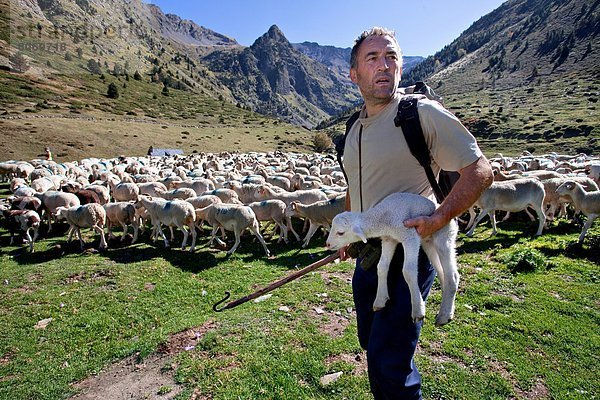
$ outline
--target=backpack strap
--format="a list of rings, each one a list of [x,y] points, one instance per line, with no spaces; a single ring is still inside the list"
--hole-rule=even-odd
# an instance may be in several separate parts
[[[417,109],[418,100],[423,96],[404,96],[400,101],[397,114],[394,120],[394,125],[401,128],[411,153],[418,161],[425,171],[430,184],[437,200],[440,204],[445,197],[436,179],[431,166],[431,156],[422,129]]]
[[[335,142],[335,147],[337,160],[347,182],[348,178],[344,169],[342,160],[344,152],[346,138],[348,133],[354,124],[358,119],[361,111],[356,111],[346,122],[346,126],[344,135],[339,136]]]

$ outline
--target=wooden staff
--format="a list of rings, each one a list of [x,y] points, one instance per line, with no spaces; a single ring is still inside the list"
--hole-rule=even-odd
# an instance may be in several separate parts
[[[220,312],[226,309],[233,308],[241,304],[259,297],[277,288],[310,272],[318,268],[336,260],[339,256],[337,252],[319,260],[312,264],[290,275],[272,283],[269,285],[251,294],[244,297],[228,303],[220,309],[218,306],[226,301],[230,296],[230,292],[225,292],[225,297],[213,305],[213,310],[216,312]]]

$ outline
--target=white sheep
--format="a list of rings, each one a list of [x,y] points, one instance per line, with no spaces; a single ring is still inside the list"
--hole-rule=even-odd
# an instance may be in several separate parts
[[[270,256],[270,252],[267,247],[263,237],[260,233],[260,226],[255,214],[251,208],[244,205],[221,203],[215,203],[204,208],[196,209],[196,217],[207,221],[213,228],[209,245],[216,239],[221,246],[225,244],[219,239],[215,237],[219,227],[234,232],[235,238],[235,245],[227,252],[227,256],[233,254],[240,244],[241,232],[247,228],[257,237],[264,249],[267,256]]]
[[[63,207],[67,208],[81,205],[80,201],[75,194],[56,191],[48,191],[44,193],[36,193],[35,196],[42,201],[43,213],[46,213],[48,221],[48,233],[52,232],[52,225],[51,220],[55,215],[58,207]]]
[[[326,242],[327,248],[335,250],[354,242],[362,241],[366,243],[368,238],[380,238],[382,249],[377,268],[378,282],[376,298],[372,308],[376,311],[382,309],[389,298],[387,283],[389,267],[398,244],[402,243],[404,250],[404,258],[402,272],[410,292],[412,308],[411,316],[415,323],[423,319],[425,315],[425,305],[419,289],[418,280],[418,260],[420,245],[437,272],[442,288],[442,303],[435,323],[439,326],[446,324],[453,318],[455,297],[459,281],[455,251],[455,244],[458,228],[454,220],[430,236],[421,238],[414,228],[407,228],[403,225],[405,220],[419,216],[432,215],[436,207],[432,201],[422,196],[408,193],[392,193],[375,206],[363,212],[344,212],[333,218],[332,227]]]
[[[556,190],[557,193],[571,198],[576,208],[586,215],[587,219],[578,240],[581,244],[587,231],[591,226],[596,218],[600,215],[600,191],[586,192],[580,183],[572,181],[567,181],[560,185]]]
[[[128,225],[132,225],[134,233],[133,234],[132,244],[135,243],[138,237],[139,225],[139,219],[136,215],[136,210],[133,204],[129,202],[117,202],[106,204],[103,206],[106,212],[109,238],[116,238],[112,232],[113,226],[118,225],[122,226],[123,232],[121,238],[121,242],[124,240],[128,230]]]
[[[479,214],[475,219],[471,213],[471,219],[466,227],[470,227],[467,236],[472,236],[476,226],[486,215],[489,215],[493,228],[492,237],[497,233],[495,215],[496,210],[512,212],[517,212],[525,210],[530,207],[535,210],[539,220],[538,229],[535,236],[541,235],[546,219],[543,208],[545,193],[543,184],[538,180],[534,178],[528,178],[524,179],[518,179],[499,182],[495,182],[483,192],[475,203],[481,210]]]
[[[23,231],[25,239],[30,248],[30,252],[34,253],[34,243],[38,236],[38,232],[41,221],[41,219],[37,212],[32,210],[9,210],[4,206],[0,206],[0,210],[7,221],[7,226],[10,233],[10,245],[14,244],[14,233],[19,229]],[[33,237],[29,234],[33,229]]]
[[[189,198],[197,197],[197,193],[191,188],[187,188],[183,187],[184,188],[179,188],[166,191],[162,191],[158,189],[156,190],[157,196],[169,200],[173,200],[177,199],[186,200]]]
[[[161,228],[161,224],[171,227],[175,226],[182,230],[184,237],[182,243],[181,249],[184,250],[186,246],[189,233],[183,226],[187,226],[192,236],[192,242],[189,251],[194,252],[197,234],[195,228],[196,215],[193,206],[188,202],[181,200],[168,201],[161,198],[153,198],[149,196],[141,195],[135,205],[136,209],[144,208],[149,212],[155,234],[160,235],[164,241],[165,247],[169,247],[169,243]]]
[[[248,205],[254,212],[258,221],[273,221],[280,230],[278,244],[282,239],[287,245],[288,241],[288,229],[286,223],[286,205],[283,201],[274,199],[273,199],[249,203]]]
[[[332,199],[320,201],[309,204],[303,204],[298,201],[293,201],[288,204],[285,214],[287,218],[291,218],[293,216],[297,216],[306,218],[310,224],[308,231],[303,241],[302,247],[306,249],[312,237],[320,227],[327,229],[329,229],[334,217],[344,211],[345,207],[345,196],[343,197],[336,197]]]
[[[58,207],[56,210],[56,216],[58,220],[65,219],[70,226],[69,231],[68,242],[71,242],[73,233],[76,232],[80,242],[81,250],[83,250],[84,244],[81,234],[80,228],[86,227],[91,228],[100,234],[100,243],[99,248],[102,249],[107,248],[107,244],[104,235],[104,227],[106,223],[106,213],[102,205],[95,203],[91,203],[83,205],[66,208],[67,207]]]

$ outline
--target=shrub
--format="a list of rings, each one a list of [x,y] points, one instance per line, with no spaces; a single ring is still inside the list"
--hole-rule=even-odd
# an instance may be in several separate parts
[[[333,147],[333,143],[331,139],[326,133],[322,132],[317,132],[313,137],[313,147],[314,151],[319,152],[324,152]]]
[[[119,94],[117,86],[116,87],[115,83],[110,83],[108,87],[107,94],[109,98],[111,98],[115,99],[119,97]]]
[[[511,248],[509,252],[505,255],[502,261],[506,264],[507,268],[514,274],[521,272],[533,272],[545,270],[547,266],[546,258],[540,251],[518,244]]]

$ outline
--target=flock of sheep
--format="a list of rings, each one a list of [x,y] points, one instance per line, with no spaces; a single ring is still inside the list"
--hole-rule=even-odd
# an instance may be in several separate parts
[[[148,229],[152,239],[162,238],[166,247],[170,242],[163,231],[163,226],[169,227],[172,241],[175,227],[184,233],[181,248],[185,249],[191,236],[190,251],[194,251],[198,234],[205,222],[212,227],[210,246],[215,240],[222,245],[227,231],[234,231],[235,243],[227,253],[232,254],[239,246],[241,233],[247,229],[257,237],[268,256],[270,252],[261,232],[267,222],[274,225],[280,241],[289,242],[290,231],[299,242],[300,236],[291,223],[291,217],[304,219],[307,231],[301,246],[306,247],[320,227],[328,231],[334,217],[344,211],[346,186],[343,174],[332,155],[275,152],[265,153],[222,152],[218,153],[167,156],[121,157],[110,159],[87,158],[80,161],[60,163],[41,159],[26,161],[8,161],[0,163],[0,179],[10,182],[11,195],[0,201],[0,207],[13,245],[13,235],[21,231],[32,252],[43,222],[51,233],[53,225],[63,220],[69,225],[68,241],[76,232],[83,250],[80,228],[93,228],[100,236],[100,248],[107,248],[105,229],[112,240],[114,226],[123,228],[121,242],[125,239],[130,225],[133,230],[132,244]],[[552,154],[537,157],[527,153],[515,158],[498,155],[491,159],[497,180],[484,192],[471,210],[467,234],[471,235],[482,218],[489,214],[496,233],[495,211],[515,212],[533,209],[539,218],[537,236],[556,217],[574,215],[568,211],[569,205],[588,217],[578,240],[582,242],[586,232],[600,213],[600,159],[585,155],[571,156]]]

